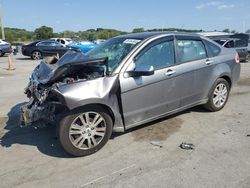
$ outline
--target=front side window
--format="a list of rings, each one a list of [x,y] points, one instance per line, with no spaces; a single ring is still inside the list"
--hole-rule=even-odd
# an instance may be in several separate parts
[[[135,62],[136,65],[146,65],[153,66],[155,70],[160,69],[166,67],[167,67],[174,64],[174,46],[173,41],[166,41],[155,45],[151,47],[141,54],[139,56]]]
[[[46,46],[46,42],[40,42],[36,45],[39,46]]]
[[[206,58],[206,52],[204,44],[203,45],[202,41],[196,40],[177,40],[177,56],[178,62],[183,63],[185,62],[197,60]]]
[[[55,46],[58,44],[56,42],[44,41],[46,42],[41,42],[36,45],[38,46]]]

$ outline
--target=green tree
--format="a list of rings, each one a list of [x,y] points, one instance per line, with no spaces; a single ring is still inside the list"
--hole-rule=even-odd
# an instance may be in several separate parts
[[[138,33],[146,31],[144,29],[144,28],[134,28],[132,32],[133,33]]]
[[[53,28],[45,26],[42,26],[40,27],[36,29],[35,28],[34,34],[35,32],[36,39],[40,40],[44,39],[48,39],[53,37],[54,36],[53,33]]]
[[[9,42],[13,42],[17,40],[17,38],[15,38],[13,34],[11,33],[13,32],[7,32],[5,35],[7,41]]]
[[[230,33],[230,29],[226,28],[228,29],[224,29],[222,32]]]
[[[250,29],[246,30],[247,31],[245,32],[250,34]]]
[[[90,33],[89,34],[87,39],[91,41],[93,41],[97,39],[96,34],[92,32]]]

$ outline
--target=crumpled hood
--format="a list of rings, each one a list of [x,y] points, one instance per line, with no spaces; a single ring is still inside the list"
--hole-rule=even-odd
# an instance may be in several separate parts
[[[35,69],[32,74],[33,78],[36,78],[36,80],[43,84],[47,84],[55,82],[61,78],[61,77],[66,75],[70,67],[75,66],[80,66],[101,65],[105,65],[108,70],[107,59],[106,57],[102,58],[95,58],[88,56],[81,52],[72,51],[68,51],[67,53],[60,58],[57,62],[53,64],[49,64],[44,60],[42,60],[38,66]]]

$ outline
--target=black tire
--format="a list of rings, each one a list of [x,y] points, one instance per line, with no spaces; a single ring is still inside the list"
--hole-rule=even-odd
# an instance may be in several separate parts
[[[249,54],[247,54],[245,62],[249,62],[250,54],[250,52],[247,53]]]
[[[0,57],[4,56],[4,54],[0,49]]]
[[[229,95],[230,91],[230,87],[228,82],[224,79],[222,78],[220,78],[216,80],[209,93],[208,97],[208,101],[203,107],[212,112],[215,112],[220,110],[224,107],[227,102]],[[216,87],[218,90],[218,88],[220,84],[224,85],[227,91],[227,94],[224,101],[221,105],[216,105],[214,101],[215,97],[216,97],[215,93]]]
[[[32,52],[31,57],[33,60],[37,60],[42,59],[42,53],[40,51],[36,50]]]
[[[63,115],[63,116],[59,122],[59,126],[57,130],[58,131],[58,135],[59,141],[62,146],[66,152],[74,156],[79,157],[89,155],[94,153],[101,149],[107,142],[112,134],[113,124],[112,118],[110,116],[103,108],[99,107],[88,107],[79,111],[79,110],[75,112],[70,112],[67,114]],[[72,123],[75,122],[78,117],[82,114],[86,113],[87,112],[95,112],[102,116],[102,117],[105,121],[106,129],[102,138],[99,143],[91,148],[85,149],[81,149],[74,145],[71,140],[73,139],[71,135],[70,136],[70,131]],[[88,144],[88,138],[87,141],[85,137],[82,139],[85,140],[82,144],[87,146]],[[91,144],[95,145],[94,144],[93,139],[91,140]],[[77,138],[73,138],[76,140],[77,140]],[[84,137],[81,134],[80,136]],[[92,135],[93,137],[96,135]],[[86,141],[87,143],[84,142]]]

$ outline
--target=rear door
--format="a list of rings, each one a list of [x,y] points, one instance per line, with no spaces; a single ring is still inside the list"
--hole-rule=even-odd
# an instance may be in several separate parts
[[[41,51],[43,56],[50,56],[55,54],[55,42],[51,41],[44,41],[40,42],[36,45],[39,51]]]
[[[54,51],[56,54],[58,53],[60,57],[65,53],[68,49],[65,45],[57,42],[55,42]]]
[[[181,107],[191,105],[196,103],[200,101],[203,97],[206,82],[211,73],[212,59],[208,59],[207,56],[205,47],[202,41],[199,37],[181,36],[176,36],[176,41],[177,61],[182,69],[183,73],[183,78],[185,78],[185,85],[183,89],[183,95],[181,99]]]

